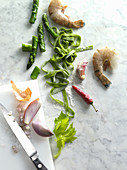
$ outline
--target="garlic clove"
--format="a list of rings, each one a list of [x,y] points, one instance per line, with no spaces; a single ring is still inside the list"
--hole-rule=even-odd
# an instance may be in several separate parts
[[[78,76],[81,80],[84,80],[85,78],[85,70],[88,63],[89,62],[85,59],[84,59],[78,63],[76,71]]]
[[[24,112],[25,110],[25,104],[22,102],[23,103],[19,103],[16,108],[17,112],[20,114]]]
[[[41,106],[40,99],[38,98],[36,99],[29,104],[26,109],[24,113],[23,120],[23,121],[25,124],[29,124],[33,119],[37,113]]]
[[[48,128],[45,124],[39,121],[33,121],[32,124],[32,126],[35,132],[40,136],[45,137],[49,137],[53,135],[53,134]]]

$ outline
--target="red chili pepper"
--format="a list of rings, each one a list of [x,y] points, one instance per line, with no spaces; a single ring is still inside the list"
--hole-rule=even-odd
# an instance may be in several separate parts
[[[93,99],[87,94],[83,91],[76,87],[77,86],[72,85],[72,87],[83,99],[87,104],[91,104],[96,112],[99,110],[96,110],[96,109],[93,104]]]

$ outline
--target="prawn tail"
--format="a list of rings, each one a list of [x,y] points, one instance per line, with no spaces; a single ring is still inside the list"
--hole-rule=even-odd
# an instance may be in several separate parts
[[[85,24],[83,20],[78,20],[73,22],[73,27],[75,28],[79,28],[84,26]]]
[[[97,78],[99,78],[102,84],[107,88],[110,86],[111,82],[104,74],[102,74]]]

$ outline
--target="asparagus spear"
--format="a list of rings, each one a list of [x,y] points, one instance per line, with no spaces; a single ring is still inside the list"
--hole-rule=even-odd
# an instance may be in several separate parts
[[[38,41],[38,37],[34,36],[32,36],[32,52],[31,50],[29,60],[27,66],[27,70],[32,66],[35,60],[35,58],[37,54]]]
[[[38,9],[39,4],[39,0],[33,0],[33,4],[31,16],[29,22],[29,23],[34,24],[36,20]]]
[[[32,52],[34,57],[35,57],[37,53],[38,41],[38,37],[34,36],[32,36]]]
[[[32,53],[31,51],[30,54],[29,60],[27,66],[27,70],[32,66],[35,60],[35,58]]]
[[[51,34],[53,38],[57,38],[58,34],[49,26],[49,23],[48,18],[46,13],[45,12],[42,16],[42,20],[45,27],[47,31],[47,32]]]
[[[37,66],[35,66],[35,67],[31,74],[31,79],[37,79],[37,78],[40,73],[40,68]]]
[[[22,51],[29,52],[33,51],[32,50],[32,44],[23,43],[22,46]]]
[[[43,26],[41,22],[38,27],[38,41],[40,49],[41,52],[45,52],[46,51],[45,47],[44,36]]]

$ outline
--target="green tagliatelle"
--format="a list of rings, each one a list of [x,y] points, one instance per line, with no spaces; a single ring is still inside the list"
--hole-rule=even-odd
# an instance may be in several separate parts
[[[50,81],[46,81],[46,83],[53,87],[52,88],[50,92],[50,94],[51,98],[64,107],[67,115],[72,118],[75,114],[73,110],[69,107],[66,91],[66,88],[69,83],[68,78],[70,77],[71,73],[74,69],[73,63],[75,59],[77,56],[76,52],[78,52],[93,49],[93,46],[89,46],[85,48],[76,48],[79,47],[81,43],[81,39],[80,35],[74,34],[72,29],[65,29],[63,26],[59,31],[57,27],[52,27],[52,29],[57,35],[55,39],[51,34],[49,35],[49,40],[53,46],[53,47],[55,54],[47,61],[41,66],[42,71],[43,71],[47,74],[44,76],[46,79],[50,79]],[[59,92],[61,91],[63,96],[64,102],[57,99],[53,97],[53,95]],[[53,69],[52,71],[46,70],[43,68],[49,63],[52,65]],[[51,38],[50,36],[52,36],[54,42],[51,42]]]

